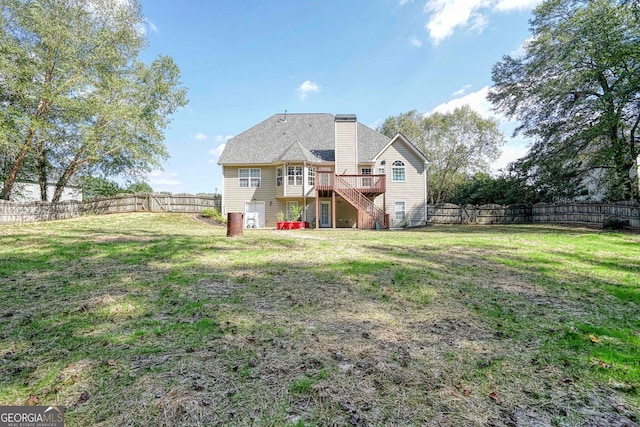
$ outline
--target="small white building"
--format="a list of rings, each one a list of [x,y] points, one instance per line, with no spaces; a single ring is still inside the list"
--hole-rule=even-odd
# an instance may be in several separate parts
[[[15,182],[10,201],[17,202],[26,202],[41,201],[41,193],[39,183],[29,181]],[[78,185],[70,185],[65,187],[61,196],[60,201],[82,201],[82,188]],[[47,183],[47,201],[51,201],[56,188],[56,183]]]

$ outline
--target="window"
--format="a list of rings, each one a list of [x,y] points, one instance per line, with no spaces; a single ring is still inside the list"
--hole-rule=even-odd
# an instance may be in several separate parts
[[[308,170],[308,185],[311,187],[315,186],[315,168],[311,167],[309,167]]]
[[[379,169],[378,167],[378,174],[383,175],[385,174],[385,169],[384,167],[380,167]]]
[[[277,168],[276,171],[276,185],[277,187],[281,187],[283,184],[283,169],[281,168]]]
[[[261,169],[239,169],[239,187],[243,188],[254,187],[261,187]]]
[[[405,219],[405,206],[406,206],[404,201],[396,201],[395,204],[395,220],[400,221],[406,220]]]
[[[303,180],[303,166],[289,166],[287,169],[288,185],[295,186],[302,186]]]
[[[289,221],[297,220],[297,218],[293,218],[293,213],[291,209],[294,206],[298,207],[298,202],[296,201],[287,201],[286,206],[286,219]]]
[[[405,182],[405,166],[403,162],[398,160],[393,162],[392,169],[392,182]]]
[[[372,178],[362,178],[362,186],[363,188],[367,188],[372,186]],[[361,174],[364,175],[372,175],[372,168],[361,168]]]

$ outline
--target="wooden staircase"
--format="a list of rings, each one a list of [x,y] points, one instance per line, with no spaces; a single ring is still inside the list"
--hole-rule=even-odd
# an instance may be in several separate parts
[[[335,192],[346,200],[350,204],[357,209],[359,218],[359,228],[368,229],[388,229],[388,215],[381,209],[377,206],[360,191],[354,187],[345,179],[338,175],[335,175],[333,188]]]

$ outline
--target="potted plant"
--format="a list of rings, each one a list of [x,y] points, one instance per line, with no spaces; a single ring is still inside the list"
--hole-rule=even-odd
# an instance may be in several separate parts
[[[277,225],[277,230],[281,230],[285,229],[285,215],[283,211],[279,211],[277,215],[277,220],[278,218]]]
[[[300,229],[303,227],[303,223],[301,220],[302,215],[304,212],[305,207],[304,206],[294,205],[295,206],[291,206],[290,210],[291,214],[292,226],[291,228],[296,229]]]

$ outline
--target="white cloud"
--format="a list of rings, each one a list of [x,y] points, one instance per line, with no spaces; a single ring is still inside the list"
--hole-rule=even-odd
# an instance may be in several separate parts
[[[413,0],[399,0],[399,4],[401,5],[405,5],[405,4],[413,2]]]
[[[515,10],[523,10],[532,9],[542,2],[542,0],[498,0],[496,6],[495,4],[495,9],[499,11],[504,12]]]
[[[158,27],[151,21],[147,19],[145,19],[145,23],[147,28],[153,33],[158,33],[159,31]]]
[[[494,172],[506,167],[509,163],[520,158],[526,154],[529,141],[520,136],[513,138],[511,136],[517,125],[517,121],[510,121],[503,115],[493,111],[491,103],[486,99],[489,92],[489,87],[485,86],[479,90],[441,104],[435,107],[432,111],[426,114],[450,112],[457,108],[467,105],[473,110],[485,118],[491,118],[497,121],[500,129],[503,133],[507,140],[500,157],[492,164],[491,169]],[[461,90],[465,90],[471,85],[465,85]]]
[[[492,111],[492,104],[486,99],[490,88],[486,86],[475,92],[472,92],[464,96],[450,100],[435,107],[429,114],[437,112],[442,113],[450,112],[457,108],[468,105],[482,116],[487,118],[492,117],[497,119],[500,121],[506,121],[506,118]]]
[[[468,89],[472,87],[472,85],[470,84],[466,84],[460,89],[454,92],[453,92],[451,96],[456,97],[463,95]]]
[[[491,0],[428,0],[424,7],[424,11],[430,15],[429,20],[425,28],[428,30],[432,42],[436,45],[453,34],[454,30],[458,27],[464,27],[468,26],[469,21],[478,22],[479,9],[487,7]]]
[[[208,154],[218,157],[221,155],[224,150],[226,146],[226,143],[223,143],[213,148],[208,151]]]
[[[234,136],[232,135],[216,135],[213,139],[218,145],[215,146],[208,151],[208,153],[211,157],[208,161],[209,164],[216,164],[220,156],[224,150],[226,146],[228,140]]]
[[[529,37],[523,41],[519,47],[514,50],[509,54],[510,56],[515,58],[523,56],[526,54],[526,48],[528,44],[534,41],[534,37]]]
[[[489,23],[488,13],[495,12],[507,12],[531,9],[541,2],[541,0],[427,0],[424,6],[424,12],[430,16],[425,27],[428,31],[432,43],[436,45],[453,34],[456,29],[467,29],[480,34]]]
[[[412,45],[416,47],[421,47],[423,45],[422,41],[416,38],[410,38],[410,40],[409,40],[411,44]]]
[[[301,84],[298,88],[298,91],[300,95],[300,100],[304,100],[308,97],[309,93],[315,93],[320,92],[320,88],[318,84],[309,80],[307,80]]]
[[[217,135],[214,137],[214,141],[218,143],[225,143],[234,136],[232,135]]]
[[[509,140],[503,148],[501,156],[491,165],[491,169],[493,172],[497,172],[501,169],[505,169],[508,165],[510,163],[521,158],[527,154],[528,148],[528,143],[522,139],[518,138]]]
[[[204,141],[208,139],[208,135],[207,135],[203,133],[196,133],[195,138],[196,140],[200,141]]]
[[[148,177],[150,185],[155,188],[157,186],[165,186],[172,187],[181,185],[181,182],[178,178],[178,174],[171,172],[166,172],[157,170],[151,172]]]

